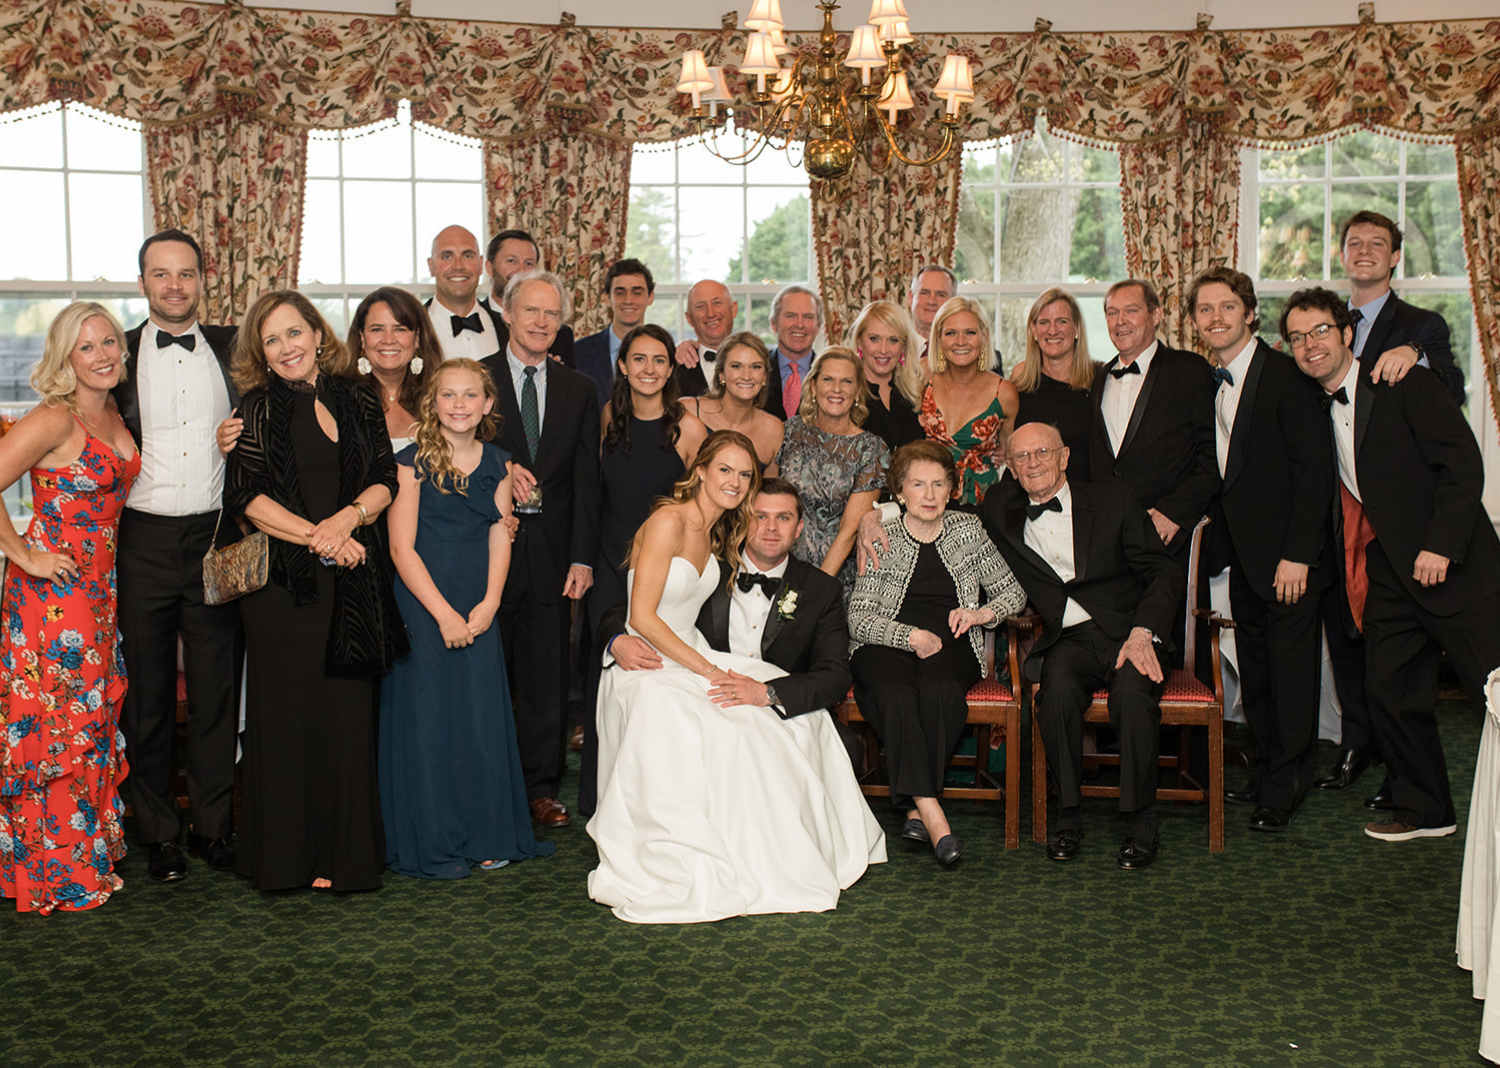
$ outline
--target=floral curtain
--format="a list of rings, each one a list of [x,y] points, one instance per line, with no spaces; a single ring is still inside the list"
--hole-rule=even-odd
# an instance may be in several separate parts
[[[1464,235],[1470,275],[1473,306],[1479,330],[1481,347],[1485,355],[1485,375],[1493,414],[1500,418],[1500,378],[1497,374],[1497,359],[1500,355],[1500,130],[1491,128],[1487,135],[1461,139],[1456,145],[1460,198],[1463,205]]]
[[[531,136],[484,143],[488,215],[491,233],[514,226],[529,231],[539,243],[542,264],[573,286],[574,315],[572,325],[578,337],[594,332],[608,324],[608,306],[603,298],[605,277],[611,264],[624,255],[632,146],[628,141],[552,128]]]
[[[204,314],[208,322],[236,322],[259,292],[296,285],[306,168],[307,130],[254,119],[242,120],[228,112],[218,112],[191,123],[145,126],[151,193],[157,230],[174,227],[193,235],[204,251]]]
[[[1197,274],[1210,266],[1235,266],[1237,255],[1240,161],[1238,147],[1195,122],[1188,137],[1121,146],[1121,183],[1127,272],[1132,276],[1153,281],[1163,301],[1162,333],[1174,347],[1194,349],[1197,339],[1189,311],[1184,306],[1186,288]]]
[[[826,311],[825,338],[837,344],[863,305],[878,298],[902,302],[914,267],[924,262],[949,263],[952,257],[962,169],[961,144],[956,143],[947,159],[932,167],[910,167],[882,150],[873,161],[858,153],[851,173],[842,179],[811,183],[813,235]],[[911,151],[922,151],[930,146],[915,144]]]

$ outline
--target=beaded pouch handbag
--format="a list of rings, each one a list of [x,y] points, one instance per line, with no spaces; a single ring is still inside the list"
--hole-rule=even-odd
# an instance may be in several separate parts
[[[234,544],[223,549],[214,549],[223,513],[221,508],[210,549],[203,558],[204,603],[211,605],[226,603],[263,587],[268,579],[268,536],[262,531],[254,531]]]

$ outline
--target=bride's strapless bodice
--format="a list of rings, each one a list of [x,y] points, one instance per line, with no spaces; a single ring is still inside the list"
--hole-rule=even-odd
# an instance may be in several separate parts
[[[702,606],[712,593],[721,573],[716,558],[710,557],[701,575],[688,559],[675,555],[670,562],[667,580],[656,613],[658,617],[680,635],[696,634],[696,623]],[[627,591],[632,598],[636,571],[632,568],[627,575]]]

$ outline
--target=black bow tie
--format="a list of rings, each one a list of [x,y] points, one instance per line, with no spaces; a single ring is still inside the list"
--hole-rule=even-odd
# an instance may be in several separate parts
[[[1044,502],[1038,503],[1027,503],[1026,508],[1027,518],[1034,521],[1048,511],[1062,512],[1062,506],[1060,500],[1055,496]]]
[[[190,333],[182,335],[173,335],[165,331],[158,330],[156,344],[159,350],[164,350],[167,346],[175,344],[180,346],[189,351],[195,350],[196,336]]]
[[[1222,367],[1210,367],[1211,373],[1217,385],[1227,384],[1233,387],[1234,383],[1234,379],[1231,373],[1226,369]]]
[[[1342,386],[1338,390],[1330,394],[1325,394],[1321,399],[1321,404],[1324,411],[1327,412],[1335,402],[1348,405],[1349,401],[1346,389]]]
[[[1138,362],[1133,362],[1124,366],[1111,369],[1109,373],[1114,379],[1119,379],[1128,374],[1134,374],[1139,375],[1141,372]]]
[[[483,334],[480,313],[477,311],[466,317],[454,315],[450,317],[454,337],[458,337],[462,331],[467,330]]]
[[[756,585],[760,586],[768,599],[773,598],[781,583],[781,578],[759,573],[740,572],[736,578],[736,584],[741,592],[749,593]]]

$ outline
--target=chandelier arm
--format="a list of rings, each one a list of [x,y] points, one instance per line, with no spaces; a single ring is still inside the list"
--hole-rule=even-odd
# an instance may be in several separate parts
[[[876,120],[880,127],[893,153],[902,163],[913,166],[931,166],[943,160],[950,152],[955,142],[957,123],[949,121],[945,118],[942,122],[942,141],[934,153],[925,159],[919,159],[908,156],[895,141],[891,126],[885,119],[877,116]]]

